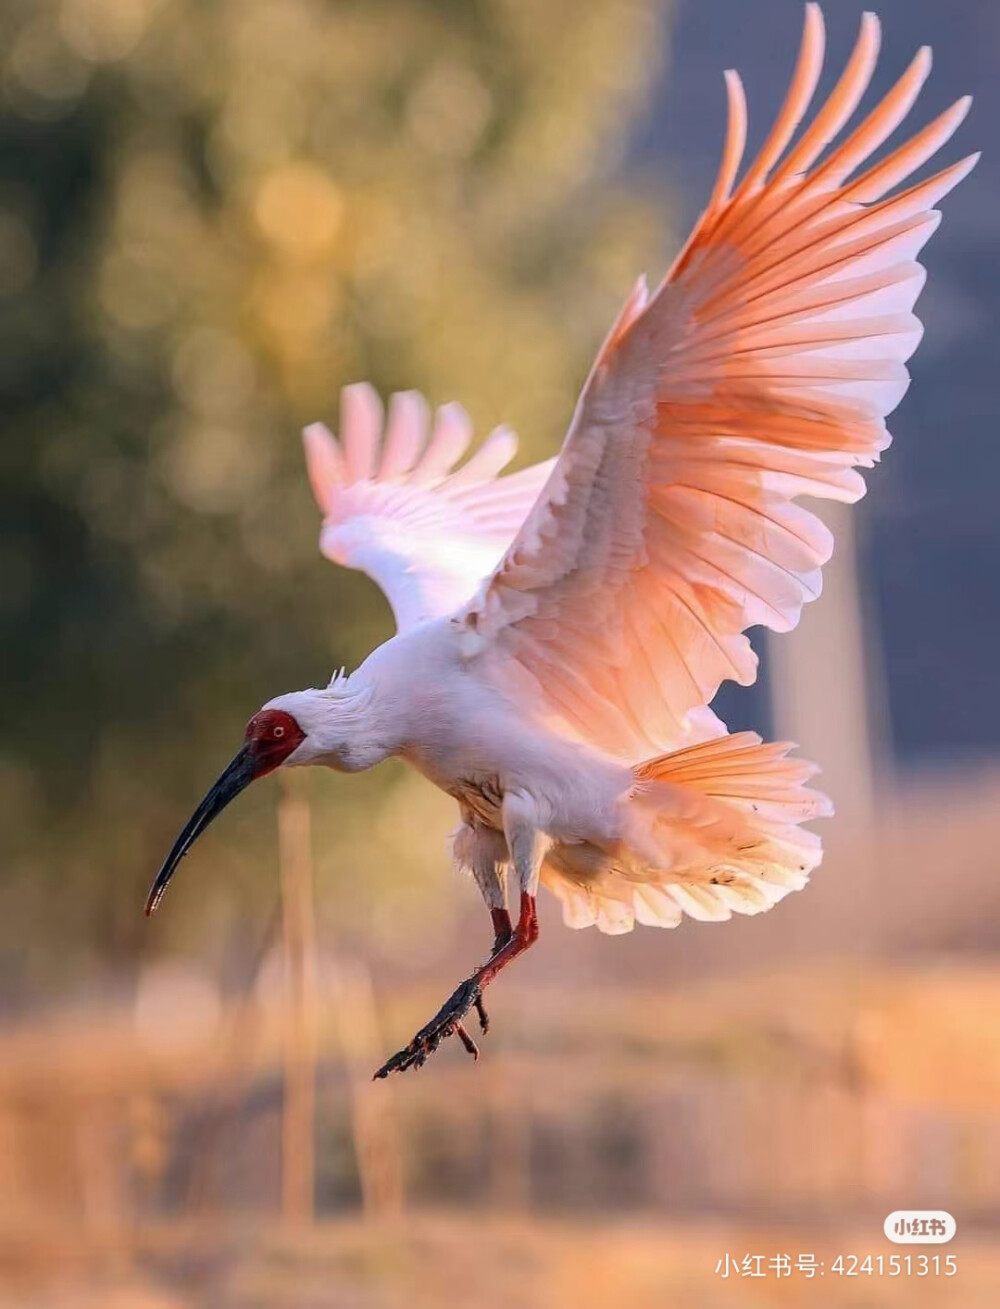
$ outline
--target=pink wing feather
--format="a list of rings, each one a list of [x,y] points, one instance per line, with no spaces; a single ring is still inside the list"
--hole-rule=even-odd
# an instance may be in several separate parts
[[[375,390],[364,383],[344,388],[341,400],[341,428],[339,441],[321,424],[310,425],[303,433],[310,482],[324,517],[320,540],[322,553],[336,562],[368,573],[385,591],[401,631],[431,619],[447,615],[468,600],[504,554],[542,488],[554,462],[549,461],[499,479],[498,475],[516,452],[517,440],[508,429],[495,429],[461,467],[454,468],[472,442],[471,422],[460,405],[446,405],[438,409],[428,441],[430,413],[425,399],[413,391],[392,396],[383,435],[383,408]]]
[[[970,103],[963,98],[866,173],[848,179],[906,116],[930,68],[930,52],[922,49],[898,82],[849,136],[816,166],[817,157],[853,113],[874,69],[879,40],[878,19],[865,13],[855,51],[830,97],[786,155],[819,77],[824,43],[821,11],[810,3],[793,85],[757,160],[735,185],[745,137],[745,102],[738,76],[727,73],[729,120],[720,172],[708,206],[667,277],[650,301],[635,292],[597,358],[550,481],[491,580],[457,620],[467,656],[481,660],[488,675],[557,728],[635,763],[722,730],[707,707],[723,679],[752,683],[757,662],[744,631],[757,623],[782,632],[796,625],[803,603],[817,596],[833,539],[818,517],[793,502],[801,494],[853,502],[865,491],[857,467],[871,467],[890,440],[883,419],[897,405],[909,382],[905,365],[923,331],[912,310],[925,276],[915,257],[939,221],[933,207],[976,163],[973,155],[889,199],[885,194],[934,154],[956,129]]]

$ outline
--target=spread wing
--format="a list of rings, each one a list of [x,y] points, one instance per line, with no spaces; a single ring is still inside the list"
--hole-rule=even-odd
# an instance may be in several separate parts
[[[342,391],[340,441],[321,424],[309,425],[303,433],[309,478],[324,517],[319,546],[329,559],[366,573],[378,583],[391,605],[400,631],[451,613],[468,600],[501,559],[551,472],[553,460],[504,477],[497,476],[516,453],[517,439],[508,429],[496,428],[460,468],[454,467],[470,446],[472,434],[469,416],[455,403],[438,408],[428,441],[429,411],[423,397],[413,391],[392,396],[383,434],[383,409],[374,389],[359,383]]]
[[[871,77],[880,40],[877,18],[865,13],[856,47],[834,91],[789,150],[820,73],[824,43],[821,11],[809,4],[801,50],[787,99],[759,154],[736,184],[747,122],[741,82],[727,73],[729,120],[721,168],[707,208],[664,282],[650,300],[640,282],[611,331],[584,390],[551,479],[495,574],[457,620],[464,649],[488,674],[561,730],[635,762],[721,730],[707,707],[724,678],[750,684],[757,664],[744,630],[758,623],[782,632],[795,626],[803,603],[817,596],[832,537],[817,517],[793,502],[799,494],[855,502],[865,489],[857,467],[871,467],[890,440],[883,419],[899,402],[909,382],[905,365],[923,331],[912,310],[925,276],[915,257],[939,221],[933,205],[973,167],[976,155],[885,198],[952,135],[970,103],[962,99],[873,166],[864,163],[904,119],[930,69],[930,52],[923,48],[888,94],[843,141],[818,158],[851,116]]]

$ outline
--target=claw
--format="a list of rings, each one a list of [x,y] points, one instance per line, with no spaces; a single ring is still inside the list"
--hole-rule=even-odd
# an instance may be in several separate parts
[[[446,1037],[457,1034],[466,1051],[478,1061],[479,1049],[462,1022],[466,1014],[475,1006],[483,1032],[488,1031],[488,1018],[482,1003],[481,989],[474,978],[469,978],[460,985],[431,1021],[417,1033],[408,1045],[394,1055],[375,1072],[373,1080],[384,1079],[391,1073],[422,1066]]]
[[[466,1051],[473,1057],[474,1061],[478,1061],[480,1052],[475,1040],[471,1037],[467,1030],[461,1022],[457,1022],[455,1026],[455,1032],[459,1037]]]
[[[476,1009],[479,1022],[482,1033],[485,1034],[489,1031],[490,1022],[489,1017],[484,1004],[482,994],[478,993],[474,1001],[474,1005]]]

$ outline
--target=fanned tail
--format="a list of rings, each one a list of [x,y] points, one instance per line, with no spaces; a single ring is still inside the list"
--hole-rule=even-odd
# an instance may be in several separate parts
[[[828,798],[804,785],[818,769],[807,761],[789,757],[790,743],[764,743],[756,733],[742,731],[648,760],[633,769],[634,786],[626,802],[628,832],[619,849],[597,869],[574,856],[574,847],[560,847],[543,873],[543,880],[562,901],[565,921],[572,928],[594,925],[611,934],[630,930],[635,923],[665,927],[677,926],[684,914],[703,921],[723,921],[735,913],[755,914],[768,909],[792,890],[802,889],[823,855],[819,838],[799,824],[833,812]]]

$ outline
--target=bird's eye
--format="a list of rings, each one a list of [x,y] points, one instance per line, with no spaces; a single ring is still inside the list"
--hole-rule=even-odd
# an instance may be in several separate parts
[[[285,732],[284,726],[280,725],[275,725],[272,734],[274,738],[280,738],[284,736]]]

